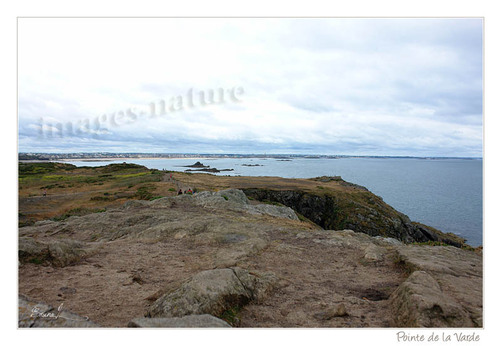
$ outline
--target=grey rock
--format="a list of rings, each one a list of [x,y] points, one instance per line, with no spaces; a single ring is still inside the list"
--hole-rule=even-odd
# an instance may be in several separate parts
[[[231,326],[226,322],[209,314],[205,314],[201,315],[190,315],[182,317],[164,318],[136,318],[129,322],[128,327],[143,328],[230,328]]]
[[[320,312],[313,315],[313,317],[319,320],[329,320],[336,317],[343,317],[348,316],[348,314],[344,304],[341,303],[334,307]]]
[[[425,271],[437,280],[444,294],[450,297],[461,304],[464,310],[468,312],[470,318],[476,327],[482,327],[483,285],[483,269],[482,256],[474,252],[450,246],[409,246],[405,245],[394,247],[397,254],[397,261],[403,264],[411,271]]]
[[[86,318],[65,310],[63,305],[56,308],[46,304],[33,301],[24,296],[20,295],[18,301],[18,327],[21,328],[95,328],[100,326]]]
[[[414,271],[406,281],[402,283],[389,299],[392,306],[393,312],[394,324],[400,327],[421,327],[432,328],[455,327],[473,327],[474,325],[468,314],[462,306],[450,296],[443,293],[439,284],[432,276],[425,272],[421,271]]]
[[[415,270],[421,270],[432,273],[439,274],[448,274],[456,276],[461,276],[482,277],[482,257],[473,251],[469,251],[449,246],[402,246],[395,247],[400,261],[405,263],[406,265]]]
[[[277,217],[290,219],[293,220],[298,220],[298,218],[295,212],[291,208],[284,206],[280,206],[264,204],[258,204],[260,205],[256,205],[252,206],[254,210],[263,214],[265,214]]]
[[[251,205],[248,199],[243,191],[236,189],[229,189],[216,192],[205,191],[195,194],[194,198],[196,202],[204,207],[217,208],[224,208],[232,210],[239,210],[254,214],[264,214],[276,217],[292,219],[293,220],[298,220],[298,218],[294,211],[290,207],[265,204]]]
[[[239,206],[248,205],[249,202],[246,196],[241,190],[233,189],[224,190],[215,192],[206,191],[200,192],[195,194],[194,197],[197,203],[207,206],[229,206],[227,205]]]
[[[377,236],[373,238],[377,239],[381,244],[396,245],[401,245],[404,244],[400,241],[394,238],[380,237],[382,236]]]
[[[219,191],[215,193],[216,196],[220,196],[229,201],[237,204],[248,205],[249,203],[248,199],[244,193],[243,191],[236,189],[229,189],[225,190]]]
[[[178,317],[195,314],[210,314],[216,316],[220,316],[226,311],[235,307],[240,307],[248,303],[253,300],[260,301],[274,285],[278,281],[274,274],[266,273],[262,274],[252,273],[239,268],[225,268],[205,271],[203,271],[197,274],[179,288],[173,292],[166,294],[153,303],[147,313],[146,317]]]
[[[364,253],[364,259],[375,262],[383,260],[384,256],[387,251],[385,248],[378,246],[374,244],[370,244],[365,248]]]
[[[44,242],[40,242],[28,237],[20,237],[18,250],[19,260],[23,263],[30,262],[38,264],[51,264],[62,267],[76,263],[89,254],[92,251],[82,243],[78,241],[69,239],[53,240]]]
[[[38,261],[43,262],[48,256],[48,248],[46,245],[39,242],[29,237],[20,237],[18,243],[18,254],[20,262],[23,263],[31,261]]]

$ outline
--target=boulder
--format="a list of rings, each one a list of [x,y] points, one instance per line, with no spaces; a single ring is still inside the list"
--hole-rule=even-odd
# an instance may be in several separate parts
[[[44,242],[40,242],[28,237],[20,237],[18,245],[18,255],[21,263],[50,264],[57,266],[62,267],[76,263],[89,254],[90,252],[83,243],[78,241],[69,239],[55,240]]]
[[[294,210],[289,207],[284,206],[280,206],[265,204],[260,204],[258,205],[254,205],[253,208],[256,211],[260,213],[270,215],[275,217],[291,219],[292,220],[299,220]]]
[[[224,190],[215,192],[206,191],[200,192],[195,194],[194,197],[197,203],[206,206],[223,207],[229,205],[235,206],[239,206],[248,205],[249,202],[245,194],[241,190],[233,189]]]
[[[205,314],[201,315],[190,315],[182,317],[164,318],[136,318],[129,322],[128,327],[141,328],[228,328],[232,327],[226,322],[209,314]]]
[[[178,289],[161,297],[151,305],[145,317],[180,317],[194,314],[198,315],[205,314],[209,314],[215,316],[221,316],[226,311],[243,306],[253,300],[259,301],[265,297],[267,293],[274,285],[277,281],[277,277],[273,274],[269,273],[260,274],[254,273],[236,267],[230,268],[218,269],[203,271],[195,275]]]
[[[431,275],[423,271],[415,271],[410,275],[406,281],[402,283],[389,299],[393,312],[394,325],[401,327],[424,327],[428,328],[459,327],[475,327],[468,314],[461,305],[450,296],[443,293],[439,284]]]
[[[281,218],[286,218],[294,220],[298,220],[297,216],[292,208],[284,206],[265,204],[251,205],[248,199],[243,191],[236,189],[229,189],[216,192],[205,191],[195,194],[194,196],[196,203],[204,207],[215,208],[223,208],[233,210],[244,211],[253,214],[264,214]]]
[[[42,263],[46,262],[49,258],[49,252],[47,246],[29,237],[20,237],[18,241],[18,257],[20,262],[23,263],[31,262],[32,263]]]

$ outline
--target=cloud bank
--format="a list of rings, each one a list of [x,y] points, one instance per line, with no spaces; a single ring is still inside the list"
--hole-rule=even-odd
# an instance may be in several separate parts
[[[219,18],[109,19],[48,19],[20,18],[18,39],[19,152],[93,152],[282,153],[376,155],[449,156],[482,156],[482,19],[376,19],[307,18],[283,19],[255,18],[223,19]],[[200,92],[209,101],[209,91],[214,93],[214,104],[200,102]],[[235,100],[228,97],[230,90],[240,90]],[[223,102],[216,97],[222,88],[225,96]],[[151,111],[151,104],[155,105],[155,115]],[[189,91],[194,97],[189,104]]]

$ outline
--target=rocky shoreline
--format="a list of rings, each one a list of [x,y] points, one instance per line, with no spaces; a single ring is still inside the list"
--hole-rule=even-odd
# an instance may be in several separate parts
[[[148,328],[223,327],[482,327],[482,253],[453,246],[412,245],[407,243],[415,240],[416,231],[397,238],[396,229],[409,230],[412,224],[396,213],[402,222],[392,222],[394,231],[385,234],[371,235],[351,230],[326,230],[313,223],[313,216],[305,219],[288,206],[256,201],[279,199],[283,202],[297,198],[288,191],[274,196],[268,191],[228,189],[215,192],[205,191],[194,194],[145,201],[133,200],[120,207],[100,213],[71,217],[62,221],[43,221],[19,229],[19,268],[20,314],[19,327],[144,327]],[[28,314],[36,307],[45,312],[55,311],[63,303],[67,319],[61,314],[56,324],[51,316]],[[308,196],[302,207],[318,208],[322,203]]]

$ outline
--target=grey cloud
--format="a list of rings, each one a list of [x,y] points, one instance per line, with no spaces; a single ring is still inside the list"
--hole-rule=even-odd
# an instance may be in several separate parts
[[[199,30],[206,29],[211,34],[198,37],[194,31],[186,37],[193,41],[183,49],[160,50],[161,58],[144,54],[129,62],[133,77],[113,80],[116,75],[99,69],[106,68],[119,72],[119,68],[106,65],[114,59],[109,55],[102,64],[94,57],[96,63],[90,75],[97,79],[81,88],[82,94],[68,95],[56,87],[47,87],[47,81],[20,72],[19,115],[19,150],[61,150],[78,151],[82,148],[109,151],[122,148],[164,151],[223,151],[227,152],[278,151],[331,153],[425,155],[482,156],[482,19],[345,19],[325,18],[320,19],[260,19],[257,23],[250,20],[213,20],[200,22]],[[102,127],[103,133],[87,133],[64,137],[58,142],[37,139],[36,121],[41,117],[64,123],[99,116],[103,113],[121,111],[133,106],[147,107],[149,103],[185,94],[189,89],[226,88],[240,85],[245,88],[244,102],[205,107],[169,114],[162,120],[141,119],[133,124],[115,127]],[[162,42],[182,38],[188,25],[177,32],[145,32],[141,34],[161,38]],[[80,43],[90,52],[94,49],[93,40]],[[131,39],[130,45],[142,35],[137,32]],[[119,47],[118,52],[126,51],[125,47]],[[128,57],[123,56],[125,66]]]

